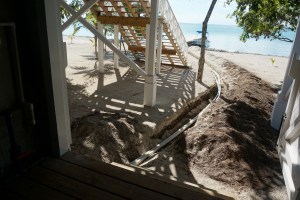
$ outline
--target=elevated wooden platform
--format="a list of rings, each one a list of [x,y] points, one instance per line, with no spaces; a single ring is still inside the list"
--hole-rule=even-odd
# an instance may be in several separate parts
[[[147,0],[105,0],[103,1],[99,1],[95,6],[91,8],[92,12],[97,16],[98,21],[102,24],[120,25],[120,32],[124,40],[136,58],[145,59],[146,33],[145,25],[150,24],[150,13],[151,1]],[[167,1],[161,6],[165,8],[165,13],[160,16],[160,21],[162,22],[163,26],[162,55],[162,63],[166,64],[186,66],[187,64],[187,45],[178,23]],[[164,15],[170,17],[166,19]],[[87,3],[89,0],[85,0]]]
[[[234,199],[220,194],[215,191],[198,187],[194,187],[165,177],[152,172],[141,169],[118,164],[108,164],[97,161],[86,159],[85,157],[76,155],[71,153],[68,153],[60,159],[54,158],[49,158],[44,161],[13,181],[0,188],[1,199],[35,199],[42,200],[75,199],[142,199],[161,199],[165,200],[170,199],[198,199],[205,200],[228,199]]]

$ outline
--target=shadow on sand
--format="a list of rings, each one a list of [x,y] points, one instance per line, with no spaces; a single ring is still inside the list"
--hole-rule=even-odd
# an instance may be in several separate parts
[[[70,110],[71,116],[78,117],[82,110],[83,107],[87,111],[83,114],[96,110],[115,113],[116,112],[126,113],[142,121],[148,121],[156,124],[175,113],[178,110],[182,108],[184,104],[196,96],[195,87],[195,82],[196,74],[192,70],[165,66],[162,67],[161,73],[158,77],[157,82],[157,104],[154,108],[145,107],[143,104],[144,92],[144,79],[133,70],[129,68],[125,73],[121,74],[120,69],[114,69],[112,65],[106,65],[104,74],[93,70],[87,70],[81,67],[76,68],[76,74],[81,74],[89,78],[90,77],[96,78],[97,82],[96,90],[91,95],[84,91],[84,86],[74,85],[69,81],[68,86],[69,100],[71,105]],[[115,76],[116,81],[112,83],[106,84],[105,81],[107,75]],[[80,107],[80,111],[76,110]]]

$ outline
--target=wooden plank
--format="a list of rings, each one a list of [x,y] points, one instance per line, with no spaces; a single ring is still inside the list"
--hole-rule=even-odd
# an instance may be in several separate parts
[[[98,21],[99,21],[103,24],[124,25],[122,26],[140,26],[145,27],[147,23],[148,25],[150,22],[150,18],[133,17],[129,17],[113,16],[98,16]]]
[[[138,15],[135,11],[134,13],[134,8],[132,7],[131,2],[127,1],[129,0],[124,0],[124,1],[126,4],[131,13],[134,17],[138,17]]]
[[[27,199],[36,200],[54,200],[52,199],[59,200],[69,200],[76,199],[69,196],[50,188],[37,183],[33,181],[23,177],[20,177],[17,179],[12,183],[6,186],[7,190],[17,194],[23,196]]]
[[[91,186],[83,183],[76,180],[51,171],[51,170],[40,167],[36,167],[30,171],[27,175],[29,178],[37,182],[47,186],[51,188],[53,188],[65,194],[67,194],[76,198],[81,199],[98,200],[99,198],[100,197],[104,199],[113,199],[117,200],[126,199],[119,196],[120,195],[113,194],[107,191],[97,188]],[[77,173],[81,173],[81,171],[77,171]]]
[[[136,33],[135,29],[131,26],[127,26],[128,29],[131,35],[134,39],[134,41],[135,41],[137,45],[141,45],[139,38],[136,37],[137,34]]]
[[[128,50],[136,52],[145,52],[145,47],[141,46],[128,46]],[[163,54],[176,55],[176,51],[171,49],[162,49],[162,52]]]
[[[130,199],[139,199],[142,195],[145,200],[150,199],[148,200],[157,199],[164,199],[168,200],[175,199],[168,196],[154,192],[150,190],[115,178],[95,172],[90,170],[67,162],[62,160],[54,159],[50,159],[45,161],[42,165],[44,167],[63,174],[69,177],[71,177],[77,180],[111,192]]]
[[[287,139],[289,143],[293,143],[296,139],[300,137],[300,123],[299,121],[296,125],[296,127],[294,123],[290,125],[290,126],[287,130],[285,134],[286,141]]]
[[[96,4],[98,0],[89,0],[86,4],[81,7],[80,10],[77,11],[75,15],[73,15],[62,25],[62,29],[63,31],[71,25],[75,20],[89,9]]]
[[[96,36],[104,43],[115,53],[124,61],[131,67],[140,75],[142,76],[146,76],[147,75],[145,71],[142,69],[135,63],[130,59],[121,51],[101,34],[94,28],[91,24],[81,17],[79,17],[78,20],[79,21]],[[60,3],[66,10],[72,14],[77,13],[63,0],[58,0]]]
[[[149,10],[149,6],[147,5],[147,1],[139,0],[140,3],[143,9],[147,16],[149,16],[150,11]]]
[[[300,65],[299,54],[298,56],[295,52],[292,57],[292,62],[289,74],[293,79],[298,79],[298,75],[300,74]]]
[[[174,177],[165,176],[154,172],[128,166],[122,165],[116,166],[105,163],[98,161],[88,159],[82,155],[78,155],[68,152],[62,158],[62,159],[70,162],[87,168],[95,171],[101,173],[141,186],[152,190],[158,192],[172,196],[176,198],[183,199],[196,199],[209,200],[226,199],[230,200],[235,199],[228,194],[224,195],[214,190],[205,188],[199,185],[186,184],[186,182],[176,181]]]
[[[25,198],[19,195],[6,190],[1,189],[0,191],[1,199],[2,200],[25,200]]]

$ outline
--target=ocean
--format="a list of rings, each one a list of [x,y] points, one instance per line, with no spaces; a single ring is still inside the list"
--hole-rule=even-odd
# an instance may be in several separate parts
[[[260,38],[259,40],[252,39],[248,39],[245,43],[239,40],[243,30],[239,27],[234,25],[214,25],[210,24],[208,27],[208,33],[207,37],[210,42],[209,47],[210,48],[228,51],[231,52],[237,52],[250,53],[268,55],[286,56],[284,57],[290,56],[291,49],[292,47],[292,43],[290,43],[278,40],[274,40],[270,41],[269,39]],[[201,35],[196,33],[197,30],[201,30],[201,25],[199,24],[181,23],[180,25],[183,32],[185,36],[187,41],[196,38],[201,37]],[[287,32],[283,35],[293,40],[295,36],[295,32]]]
[[[249,53],[267,55],[285,56],[286,57],[290,56],[291,49],[292,47],[292,43],[285,42],[277,40],[269,41],[271,40],[262,38],[257,41],[254,39],[248,39],[245,43],[239,40],[242,30],[242,29],[234,25],[218,25],[208,24],[208,39],[210,42],[209,48],[228,51],[229,52],[234,52]],[[180,26],[184,35],[187,41],[201,37],[199,36],[201,35],[196,33],[197,30],[201,30],[201,24],[184,23],[180,23]],[[81,36],[87,36],[92,37],[93,35],[86,29],[82,28],[76,35]],[[284,34],[289,38],[294,39],[295,35],[295,32],[288,32]],[[72,31],[72,26],[63,32],[64,35],[70,35]],[[107,36],[111,38],[113,36]]]

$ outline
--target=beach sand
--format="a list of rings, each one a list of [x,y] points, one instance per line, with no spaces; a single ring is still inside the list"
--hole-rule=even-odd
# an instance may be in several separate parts
[[[108,48],[105,54],[105,59],[106,70],[104,74],[99,73],[94,69],[97,64],[92,43],[88,37],[75,37],[72,45],[68,37],[63,38],[67,42],[68,64],[66,71],[68,87],[70,114],[72,126],[72,134],[73,143],[72,150],[92,158],[108,162],[115,162],[128,163],[172,133],[172,128],[176,127],[171,122],[184,112],[188,103],[198,97],[215,83],[210,69],[214,69],[220,73],[223,84],[229,92],[239,83],[227,68],[223,68],[224,64],[228,62],[252,73],[270,85],[274,90],[271,95],[274,101],[276,91],[282,83],[287,63],[289,58],[282,57],[214,51],[207,51],[206,56],[203,84],[196,82],[198,57],[201,50],[197,47],[189,47],[189,56],[190,68],[181,68],[169,66],[162,66],[162,70],[158,78],[157,104],[154,108],[143,107],[143,79],[139,76],[121,60],[119,69],[114,69],[112,53]],[[231,185],[212,178],[191,164],[192,159],[186,160],[172,156],[173,148],[178,145],[174,143],[168,147],[169,150],[161,151],[166,155],[161,157],[164,160],[149,161],[146,167],[151,170],[162,169],[171,169],[165,171],[166,174],[185,179],[189,181],[232,194],[240,199],[286,199],[286,194],[284,186],[279,176],[279,184],[270,184],[267,192],[255,190],[250,187]],[[103,127],[102,132],[107,135],[102,137],[98,137],[99,132],[95,131],[99,126]],[[137,63],[143,68],[143,62]],[[188,167],[189,174],[185,174]],[[129,136],[123,135],[125,131]],[[165,127],[170,127],[166,132]],[[240,71],[237,76],[241,76]]]

